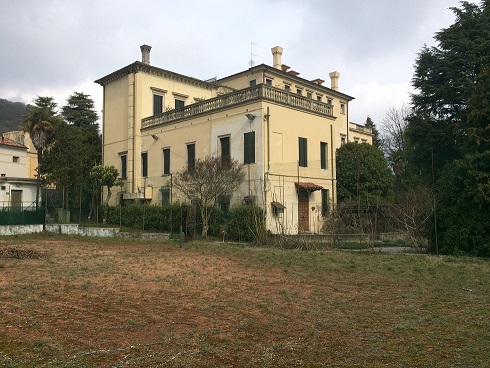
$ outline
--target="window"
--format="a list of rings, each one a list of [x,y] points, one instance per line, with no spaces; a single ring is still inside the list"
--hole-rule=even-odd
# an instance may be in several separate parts
[[[163,175],[169,175],[170,173],[170,149],[168,148],[164,149],[163,150]]]
[[[305,138],[299,137],[299,166],[303,167],[307,167],[307,138]]]
[[[327,104],[332,105],[333,101],[331,98],[328,98],[327,100]]]
[[[285,83],[285,88],[284,86],[285,91],[289,92],[291,90],[291,86],[286,84]]]
[[[346,136],[345,135],[341,135],[341,145],[344,145],[346,142]]]
[[[345,105],[346,104],[342,103],[341,102],[340,109],[341,114],[345,114]]]
[[[13,163],[19,163],[19,157],[17,156],[13,156]]]
[[[297,95],[303,96],[302,95],[302,89],[299,89],[298,87],[297,91]]]
[[[320,142],[320,147],[321,165],[321,169],[325,169],[325,171],[328,167],[328,144],[324,142]]]
[[[147,177],[148,175],[148,156],[147,152],[145,152],[141,154],[142,175],[142,177]]]
[[[163,112],[163,96],[154,94],[153,97],[153,115],[155,115],[159,114]]]
[[[122,178],[126,178],[127,176],[127,155],[123,154],[125,155],[120,155],[121,167],[121,176]]]
[[[329,213],[329,190],[327,189],[322,189],[321,192],[321,210],[322,216],[327,216]]]
[[[175,99],[175,109],[180,109],[184,108],[185,104],[186,103],[182,100]]]
[[[160,190],[160,203],[163,207],[164,206],[170,205],[170,188],[168,187],[161,187]]]
[[[250,132],[244,133],[244,164],[250,164],[255,163],[255,132],[254,131]]]
[[[187,144],[187,170],[190,171],[194,171],[195,169],[195,143],[191,143],[193,144]]]
[[[256,80],[254,79],[255,80],[250,80],[249,82],[249,86],[252,87],[256,86]]]
[[[226,217],[228,213],[230,208],[230,203],[231,197],[228,195],[220,195],[218,198],[218,205],[221,210]]]
[[[229,165],[230,163],[230,136],[225,136],[227,137],[221,137],[220,139],[221,153],[221,161],[222,165]]]
[[[322,96],[317,96],[317,101],[320,102],[322,101]]]
[[[307,98],[312,99],[312,92],[307,92]]]
[[[271,86],[272,86],[272,79],[268,78],[266,78],[266,85]]]

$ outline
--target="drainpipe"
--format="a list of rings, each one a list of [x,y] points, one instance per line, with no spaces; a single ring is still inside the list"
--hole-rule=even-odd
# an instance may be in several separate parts
[[[336,168],[335,165],[336,163],[334,159],[333,135],[333,128],[332,124],[330,125],[331,141],[330,147],[331,151],[331,156],[330,156],[332,160],[331,168],[332,186],[332,211],[335,210],[335,205],[336,199],[335,195],[336,185],[336,180],[335,182],[336,176],[335,172]]]
[[[349,142],[349,103],[347,100],[346,105],[347,113],[346,111],[347,124],[347,142]]]
[[[270,125],[269,116],[270,118],[269,110],[269,106],[267,106],[266,122],[267,124],[267,167],[268,173],[270,170]]]
[[[136,160],[135,153],[136,143],[135,145],[136,133],[136,119],[135,114],[136,110],[135,106],[136,100],[135,96],[136,90],[136,71],[134,71],[133,74],[133,113],[132,120],[133,128],[132,147],[133,154],[132,175],[132,184],[131,193],[135,193],[135,164]]]

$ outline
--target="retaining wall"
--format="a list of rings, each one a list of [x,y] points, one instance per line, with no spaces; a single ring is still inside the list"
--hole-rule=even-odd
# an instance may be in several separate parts
[[[46,224],[45,226],[46,232],[51,233],[67,235],[73,235],[97,237],[116,237],[127,238],[160,239],[166,240],[170,238],[169,234],[161,233],[130,233],[120,232],[120,228],[108,228],[84,227],[77,224]],[[0,235],[20,235],[37,233],[41,233],[43,230],[43,225],[7,225],[3,226],[0,226]]]

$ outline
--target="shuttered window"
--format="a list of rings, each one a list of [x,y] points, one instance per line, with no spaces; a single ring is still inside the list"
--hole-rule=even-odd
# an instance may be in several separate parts
[[[187,158],[188,156],[187,165],[188,171],[194,171],[195,169],[195,144],[193,143],[187,145]]]
[[[307,167],[307,139],[305,138],[299,137],[299,166],[303,167]]]
[[[153,97],[153,115],[155,115],[159,114],[163,112],[163,96],[154,94]]]
[[[320,142],[320,149],[321,165],[321,169],[327,169],[328,165],[328,147],[327,143],[323,142]]]
[[[244,133],[244,163],[246,164],[250,164],[255,163],[255,132],[246,132],[248,133]]]
[[[170,173],[170,149],[166,148],[168,149],[163,149],[163,175],[169,175]]]
[[[148,175],[148,155],[146,152],[141,154],[142,175],[142,177],[147,177]]]
[[[221,161],[222,165],[229,165],[230,163],[230,137],[228,136],[226,137],[222,137],[220,138],[221,152]]]
[[[329,212],[329,190],[327,189],[322,189],[321,192],[322,207],[321,208],[322,212],[322,216],[327,216]]]

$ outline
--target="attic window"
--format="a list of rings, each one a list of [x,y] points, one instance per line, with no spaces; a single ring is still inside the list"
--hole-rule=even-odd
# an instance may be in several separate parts
[[[17,156],[13,156],[13,161],[11,162],[16,163],[20,162],[19,161],[19,157]]]

